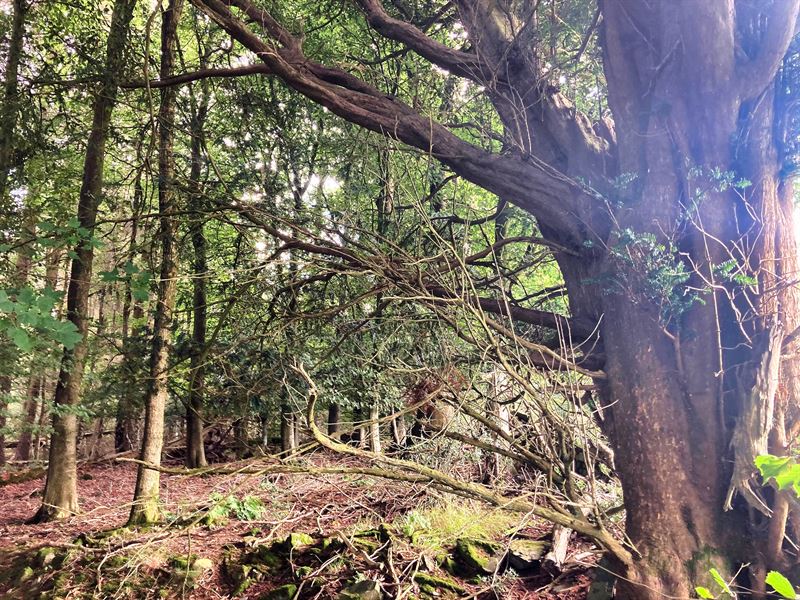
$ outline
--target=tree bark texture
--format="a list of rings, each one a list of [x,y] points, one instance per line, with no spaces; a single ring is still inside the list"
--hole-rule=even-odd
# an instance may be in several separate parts
[[[150,378],[145,401],[145,422],[140,460],[160,466],[164,435],[164,417],[168,394],[169,361],[171,350],[171,328],[176,299],[178,270],[176,240],[177,220],[174,214],[176,210],[175,165],[173,151],[176,89],[162,87],[159,112],[159,200],[161,251],[161,267],[150,361]],[[129,518],[129,525],[139,525],[152,523],[160,520],[159,497],[160,472],[140,465],[138,469],[132,509]],[[182,7],[182,0],[170,0],[162,15],[160,76],[164,79],[172,74],[175,57],[175,48],[178,24]]]

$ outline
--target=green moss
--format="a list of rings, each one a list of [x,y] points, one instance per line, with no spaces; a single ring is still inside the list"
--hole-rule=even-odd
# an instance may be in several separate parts
[[[483,574],[491,574],[495,572],[502,557],[501,549],[497,544],[484,540],[479,540],[464,538],[459,538],[456,543],[454,557],[457,564],[456,571],[460,574],[468,575]]]
[[[275,589],[267,593],[263,598],[263,600],[292,600],[297,593],[297,585],[293,584],[286,584]]]
[[[421,590],[435,595],[437,590],[446,590],[461,594],[465,593],[465,589],[456,582],[447,578],[437,577],[427,573],[421,572],[417,572],[413,577],[415,582],[420,585]]]

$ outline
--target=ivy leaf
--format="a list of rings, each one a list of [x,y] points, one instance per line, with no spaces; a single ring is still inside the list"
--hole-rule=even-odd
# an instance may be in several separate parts
[[[695,588],[695,590],[699,597],[703,599],[709,599],[713,600],[715,597],[708,589],[704,587],[699,586]]]
[[[723,578],[716,568],[712,568],[709,572],[714,580],[726,594],[727,593],[729,596],[734,597],[734,595],[727,583]]]
[[[761,455],[755,458],[755,465],[758,469],[762,477],[765,481],[778,476],[784,471],[791,459],[790,457],[779,457],[771,455]]]
[[[765,582],[766,581],[781,597],[793,600],[797,597],[793,586],[787,578],[777,571],[770,571],[767,575]]]

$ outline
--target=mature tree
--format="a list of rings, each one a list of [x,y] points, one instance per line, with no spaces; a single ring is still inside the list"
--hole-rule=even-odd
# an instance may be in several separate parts
[[[83,171],[83,178],[78,203],[77,218],[83,233],[74,251],[67,297],[67,316],[83,339],[73,347],[65,347],[55,395],[56,410],[53,416],[53,431],[50,443],[47,478],[41,506],[33,520],[44,521],[69,516],[78,510],[76,456],[77,417],[75,409],[79,401],[87,347],[89,296],[94,255],[94,232],[103,189],[103,168],[112,112],[115,106],[135,0],[117,0],[114,4],[102,79],[97,89],[93,107],[93,119],[88,141]]]
[[[545,241],[552,245],[568,291],[573,338],[587,337],[599,323],[604,367],[594,375],[602,399],[603,427],[614,447],[625,498],[629,550],[614,553],[621,573],[620,598],[688,597],[713,565],[730,574],[742,563],[755,561],[753,586],[763,586],[763,570],[784,567],[783,536],[791,507],[782,494],[772,495],[768,537],[753,536],[748,482],[755,450],[783,454],[797,422],[800,394],[793,334],[800,321],[794,280],[798,264],[791,185],[786,168],[786,96],[784,58],[797,31],[799,0],[693,2],[605,0],[598,4],[599,43],[611,117],[591,122],[560,90],[546,51],[548,29],[539,21],[536,3],[495,0],[458,0],[420,16],[399,6],[390,12],[377,0],[357,1],[370,25],[381,36],[406,47],[439,68],[477,85],[503,124],[503,152],[489,152],[462,139],[430,116],[340,67],[322,64],[304,53],[303,39],[268,11],[245,0],[191,0],[262,62],[261,69],[344,119],[427,152],[453,172],[532,214]],[[456,49],[453,39],[425,33],[436,21],[463,26],[467,44]],[[523,313],[504,303],[485,301],[484,308],[534,318],[544,325],[563,322],[551,315]]]
[[[158,168],[161,257],[160,277],[155,315],[154,333],[150,357],[150,375],[147,393],[145,397],[145,423],[140,457],[143,462],[160,465],[164,434],[164,417],[168,395],[169,362],[171,354],[171,330],[177,290],[178,261],[176,233],[178,223],[175,216],[176,206],[174,139],[175,103],[176,89],[164,86],[161,90],[161,102],[159,112],[159,131]],[[139,465],[134,499],[129,520],[129,524],[145,524],[157,521],[161,517],[158,503],[160,475],[159,471]],[[164,79],[172,75],[175,58],[178,26],[183,5],[182,0],[170,0],[162,15],[160,76]]]

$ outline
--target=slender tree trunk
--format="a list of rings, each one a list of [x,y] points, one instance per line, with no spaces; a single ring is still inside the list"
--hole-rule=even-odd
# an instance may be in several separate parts
[[[53,403],[60,409],[54,414],[47,477],[42,505],[34,517],[34,521],[45,521],[68,516],[78,511],[76,476],[76,453],[77,417],[74,410],[79,401],[81,385],[87,348],[88,318],[88,305],[94,249],[89,239],[80,242],[75,250],[67,296],[67,317],[76,327],[83,339],[71,350],[65,348]],[[78,222],[91,235],[94,231],[103,184],[103,168],[106,141],[124,59],[124,52],[135,0],[115,0],[103,77],[94,104],[92,129],[88,141],[78,208]]]
[[[175,88],[166,87],[161,89],[161,103],[159,113],[159,194],[160,232],[162,247],[160,279],[150,363],[150,381],[145,401],[145,424],[140,458],[144,463],[160,465],[164,434],[164,417],[168,394],[168,384],[172,321],[177,289],[177,276],[178,270],[176,240],[177,221],[175,216],[174,159],[173,150],[174,136]],[[160,472],[140,465],[137,472],[137,478],[129,525],[154,523],[160,519],[159,500]],[[160,77],[165,80],[172,74],[175,57],[175,45],[182,4],[182,0],[171,0],[162,14]]]
[[[191,150],[191,160],[189,190],[189,210],[196,212],[192,217],[190,233],[194,252],[193,273],[193,312],[192,353],[190,369],[190,392],[186,415],[187,445],[186,464],[190,469],[207,465],[203,441],[203,420],[202,416],[205,390],[205,374],[207,322],[207,283],[208,279],[207,244],[204,231],[205,207],[204,194],[200,180],[203,168],[204,126],[208,111],[208,94],[206,82],[201,82],[201,95],[198,103],[192,91]],[[205,67],[204,57],[201,61],[201,69]]]
[[[31,459],[31,453],[32,435],[36,425],[38,410],[38,402],[44,391],[46,381],[36,361],[32,359],[30,367],[30,372],[25,403],[23,408],[24,420],[15,453],[15,460],[26,462]],[[61,254],[61,249],[55,249],[47,255],[45,277],[46,287],[52,290],[56,290]]]
[[[12,208],[8,199],[7,182],[12,165],[15,146],[14,139],[19,105],[18,88],[18,70],[22,55],[25,27],[25,20],[28,7],[26,0],[13,0],[13,22],[8,47],[8,54],[6,62],[3,101],[0,116],[0,213],[4,216],[12,213]],[[11,376],[4,374],[0,376],[0,466],[6,464],[6,449],[4,429],[6,425],[7,411],[13,380]],[[4,344],[2,360],[8,360],[10,365],[15,351],[7,340],[0,338],[0,344]]]
[[[138,356],[135,348],[143,327],[138,324],[144,316],[142,301],[134,298],[131,279],[126,279],[122,310],[123,376],[126,382],[125,389],[119,399],[115,423],[115,451],[119,453],[131,451],[137,444],[138,438],[136,425],[138,421],[137,415],[138,391]],[[139,215],[142,208],[144,194],[142,184],[144,165],[138,170],[134,183],[134,191],[131,222],[131,227],[127,257],[129,263],[133,263],[137,254],[137,243],[139,224]],[[141,148],[145,141],[141,138],[136,158],[141,161]],[[131,315],[138,325],[131,327]]]
[[[370,422],[368,432],[369,430],[369,449],[374,453],[381,454],[382,448],[380,434],[380,425],[378,421],[380,417],[380,411],[377,403],[370,406],[369,416]]]

